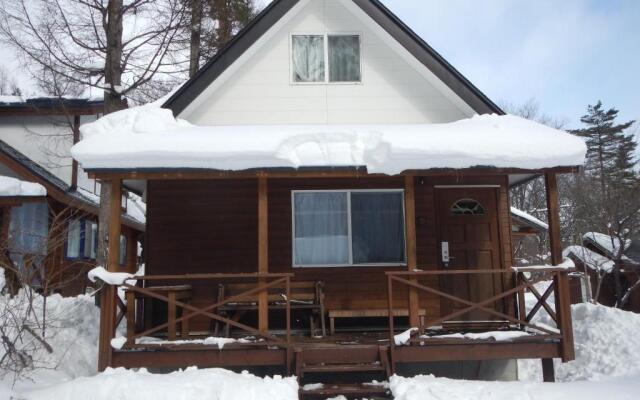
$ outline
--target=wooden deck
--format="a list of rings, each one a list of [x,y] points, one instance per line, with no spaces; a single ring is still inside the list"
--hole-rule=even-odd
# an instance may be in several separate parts
[[[117,300],[118,313],[114,316],[116,325],[126,319],[128,330],[125,344],[120,350],[109,349],[110,367],[184,368],[189,366],[230,368],[275,367],[283,373],[302,377],[306,374],[353,372],[377,374],[383,379],[394,373],[398,364],[449,361],[512,359],[573,359],[573,341],[569,308],[567,270],[562,268],[546,268],[538,279],[531,278],[527,269],[505,270],[451,270],[445,271],[387,272],[388,321],[382,330],[358,325],[329,336],[311,336],[309,330],[293,330],[291,320],[291,274],[210,274],[137,277],[137,282],[122,284],[129,294],[127,303]],[[407,326],[398,326],[398,308],[394,306],[393,290],[401,284],[415,289],[416,297],[428,292],[462,304],[448,315],[429,315],[418,319],[408,336],[396,343],[397,335],[406,331]],[[440,279],[461,274],[507,274],[513,277],[513,286],[482,301],[471,301],[442,291],[432,275],[439,275]],[[260,313],[254,327],[247,322],[216,311],[224,306],[274,289],[283,290],[283,303],[267,311],[279,314],[285,326],[278,330],[260,330]],[[194,280],[233,281],[254,282],[243,286],[244,293],[237,293],[227,298],[219,298],[212,304],[196,306],[167,293],[167,286],[153,286],[154,282],[184,284]],[[141,317],[133,294],[167,303],[169,314],[166,322],[153,326],[138,323]],[[224,338],[215,337],[209,332],[188,332],[188,321],[194,317],[232,326],[232,337],[240,340],[225,342],[222,349],[216,344]],[[546,312],[556,326],[537,325],[534,318],[538,312]],[[463,316],[480,312],[493,319],[489,321],[465,321]],[[537,303],[527,309],[524,303],[525,290],[537,298]],[[535,286],[542,280],[551,280],[552,284],[541,293]],[[165,339],[175,337],[179,331],[179,341]],[[556,303],[547,302],[553,294]]]

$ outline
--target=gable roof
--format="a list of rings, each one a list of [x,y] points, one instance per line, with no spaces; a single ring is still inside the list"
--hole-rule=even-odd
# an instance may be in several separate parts
[[[445,84],[474,110],[479,114],[495,113],[502,115],[503,111],[395,15],[378,0],[350,0],[359,7]],[[274,0],[231,40],[190,79],[184,84],[164,103],[163,107],[171,109],[176,117],[277,22],[284,17],[300,0]]]
[[[99,202],[75,189],[49,171],[45,168],[2,140],[0,140],[0,162],[4,163],[18,174],[22,176],[30,178],[43,185],[47,189],[47,194],[56,200],[73,207],[78,208],[86,212],[97,215],[99,208]],[[133,218],[127,214],[123,214],[122,223],[137,230],[144,231],[144,223]]]

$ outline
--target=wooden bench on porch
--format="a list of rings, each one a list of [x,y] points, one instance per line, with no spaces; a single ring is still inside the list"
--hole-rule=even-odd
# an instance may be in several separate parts
[[[329,310],[330,334],[335,335],[335,318],[363,318],[384,317],[388,317],[389,314],[388,309],[362,309],[358,310]],[[394,309],[394,316],[399,317],[407,317],[409,313],[408,309]],[[426,314],[426,309],[419,309],[419,317],[422,325]]]
[[[321,334],[326,336],[323,282],[319,281],[299,281],[290,283],[290,291],[289,296],[291,310],[308,310],[310,314],[310,330],[313,337],[316,330],[316,319],[319,319]],[[259,293],[242,297],[238,301],[226,304],[218,308],[217,312],[221,315],[233,314],[231,319],[237,322],[241,317],[249,311],[258,311]],[[221,302],[228,298],[240,295],[252,289],[256,285],[240,283],[219,284],[218,295],[218,301]],[[275,286],[268,289],[268,309],[286,310],[286,291],[284,286]],[[230,325],[225,324],[225,334],[228,338],[230,332]],[[214,331],[217,336],[219,324],[215,324]]]

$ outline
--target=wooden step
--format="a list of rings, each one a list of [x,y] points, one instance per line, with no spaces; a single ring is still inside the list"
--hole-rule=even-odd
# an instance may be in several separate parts
[[[318,398],[325,399],[329,397],[336,397],[341,395],[350,398],[361,398],[365,396],[369,398],[384,399],[391,398],[388,389],[380,385],[362,384],[326,384],[321,387],[308,390],[301,388],[300,393],[301,398]]]
[[[305,364],[302,368],[302,373],[332,373],[355,372],[362,372],[385,371],[385,367],[376,361],[375,363],[371,363],[359,364],[355,363],[349,364],[310,364],[312,365]]]

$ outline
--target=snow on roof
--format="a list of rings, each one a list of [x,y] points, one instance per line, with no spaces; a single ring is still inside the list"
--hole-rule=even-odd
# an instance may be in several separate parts
[[[539,219],[526,212],[511,206],[510,210],[511,214],[515,215],[526,221],[527,221],[532,224],[545,230],[548,230],[549,227],[547,223],[542,221]]]
[[[586,148],[584,141],[576,136],[516,116],[480,115],[450,123],[401,125],[299,125],[245,126],[194,126],[183,120],[176,120],[170,110],[159,108],[155,105],[145,105],[113,113],[82,127],[83,140],[71,148],[72,155],[86,169],[195,168],[226,170],[242,170],[256,168],[365,166],[370,173],[397,174],[407,169],[466,168],[480,166],[533,169],[561,166],[574,166],[583,164]]]
[[[609,236],[611,235],[595,232],[588,232],[583,235],[583,240],[592,243],[601,250],[608,255],[612,257],[617,257],[620,246],[620,241],[617,237]],[[627,249],[631,244],[631,240],[627,239],[625,243],[623,251]]]
[[[0,176],[0,197],[10,197],[33,196],[46,196],[46,191],[45,187],[37,183],[29,182],[6,176]]]
[[[1,95],[0,98],[0,103],[9,104],[17,103],[21,103],[25,101],[24,100],[21,96],[15,96]]]
[[[577,245],[573,245],[563,249],[563,256],[566,257],[572,255],[579,259],[584,264],[588,267],[594,270],[599,270],[607,273],[611,272],[615,264],[615,262],[607,257],[597,253],[585,247]]]

